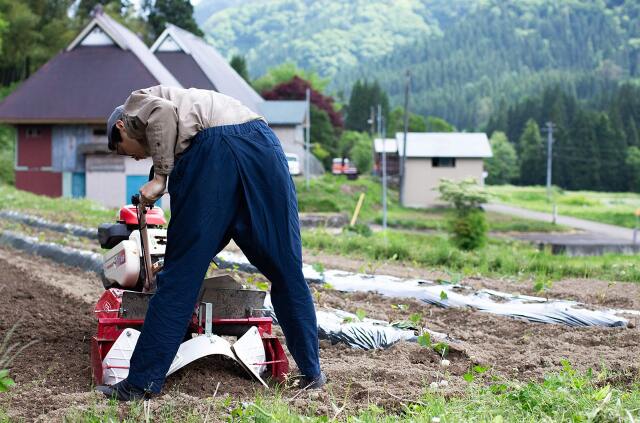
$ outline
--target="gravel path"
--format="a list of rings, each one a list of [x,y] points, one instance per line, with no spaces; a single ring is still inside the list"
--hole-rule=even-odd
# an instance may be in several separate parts
[[[603,243],[630,243],[633,239],[633,230],[628,228],[571,217],[558,215],[556,221],[557,224],[571,227],[585,231],[590,233],[589,237],[589,241]],[[551,213],[540,212],[503,204],[492,203],[483,206],[485,210],[535,220],[551,222],[552,218]],[[566,235],[568,239],[572,239],[572,235]]]

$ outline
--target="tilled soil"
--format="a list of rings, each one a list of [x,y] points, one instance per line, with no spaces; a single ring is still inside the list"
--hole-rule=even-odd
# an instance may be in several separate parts
[[[412,343],[400,343],[387,350],[361,351],[321,341],[321,361],[330,383],[323,392],[300,392],[292,379],[279,389],[264,390],[251,380],[233,363],[214,358],[207,358],[191,365],[168,378],[163,395],[152,401],[152,411],[169,404],[177,410],[194,410],[215,420],[220,419],[220,408],[211,407],[210,396],[231,398],[231,407],[259,396],[270,397],[276,390],[295,409],[301,412],[333,415],[342,408],[351,411],[375,404],[392,411],[419,397],[429,383],[447,380],[447,386],[439,388],[449,395],[461,394],[467,385],[461,376],[475,363],[491,368],[479,383],[488,383],[491,376],[513,380],[540,380],[545,374],[561,368],[560,360],[567,359],[576,369],[605,368],[612,374],[610,384],[625,385],[637,379],[639,371],[637,358],[640,353],[640,335],[637,328],[570,328],[565,326],[536,324],[465,309],[442,309],[406,299],[388,299],[372,293],[342,293],[313,286],[317,306],[338,308],[353,312],[363,310],[367,316],[391,321],[407,319],[412,313],[419,313],[425,326],[433,330],[446,333],[456,340],[448,357],[452,364],[446,368],[441,365],[441,357],[433,351]],[[36,340],[18,356],[11,366],[11,374],[18,385],[10,393],[0,396],[0,409],[5,409],[13,420],[57,421],[86,409],[101,409],[107,402],[93,393],[89,365],[89,342],[95,328],[92,306],[102,290],[99,277],[9,250],[0,249],[0,337],[19,321],[11,341],[23,345]],[[638,291],[636,285],[620,283],[612,286],[598,281],[568,281],[555,284],[553,289],[562,289],[557,294],[599,305],[638,308]],[[468,280],[470,284],[526,293],[505,281]],[[598,295],[597,291],[606,287],[606,295]],[[120,405],[123,416],[129,405]]]

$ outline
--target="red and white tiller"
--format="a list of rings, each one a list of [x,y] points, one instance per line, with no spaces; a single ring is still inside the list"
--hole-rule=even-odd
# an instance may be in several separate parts
[[[91,350],[92,373],[95,384],[113,385],[127,377],[130,360],[142,327],[149,301],[155,290],[155,274],[163,268],[166,240],[166,222],[163,210],[158,207],[145,207],[135,195],[131,204],[120,208],[117,223],[99,225],[98,234],[101,247],[109,250],[104,255],[103,263],[105,291],[94,308],[98,323],[96,334],[92,337]],[[168,371],[167,376],[194,361],[209,355],[221,355],[238,363],[254,378],[265,386],[264,376],[268,376],[281,382],[288,371],[288,359],[278,338],[272,334],[272,318],[265,316],[264,300],[267,292],[245,288],[227,272],[204,280],[184,341],[181,345]],[[232,344],[228,339],[238,339]]]

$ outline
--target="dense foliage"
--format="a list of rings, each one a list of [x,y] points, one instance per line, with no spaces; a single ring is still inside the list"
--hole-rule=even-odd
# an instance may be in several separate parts
[[[331,87],[335,90],[348,92],[357,79],[377,80],[389,94],[392,105],[402,105],[405,69],[411,68],[413,81],[411,110],[419,114],[441,116],[461,128],[472,129],[485,123],[504,99],[508,104],[538,92],[545,86],[558,83],[581,99],[590,99],[622,80],[640,77],[640,3],[635,0],[507,0],[412,0],[397,2],[382,0],[362,0],[343,2],[332,0],[268,0],[226,9],[210,16],[203,27],[213,43],[225,53],[244,53],[254,76],[262,74],[270,67],[288,60],[332,78]]]
[[[523,185],[545,184],[546,178],[547,154],[547,133],[541,134],[547,122],[553,122],[553,184],[568,189],[584,189],[614,191],[639,190],[639,170],[637,155],[640,140],[637,129],[640,124],[640,86],[624,84],[596,100],[591,105],[578,101],[574,95],[557,86],[552,86],[544,90],[541,95],[529,97],[509,107],[503,105],[490,119],[486,128],[488,134],[503,130],[517,152],[519,177],[507,179],[499,178],[501,182],[513,182]]]
[[[193,18],[193,6],[189,0],[144,0],[143,8],[147,14],[147,20],[150,32],[150,37],[153,39],[157,38],[164,30],[167,23],[171,23],[196,35],[200,36],[204,35]]]
[[[68,44],[91,19],[91,13],[98,4],[104,11],[137,34],[150,44],[163,29],[166,22],[173,23],[195,33],[201,34],[192,16],[193,8],[189,0],[147,0],[136,2],[129,0],[0,0],[0,86],[6,86],[25,79]],[[141,5],[144,13],[141,15],[135,5]]]

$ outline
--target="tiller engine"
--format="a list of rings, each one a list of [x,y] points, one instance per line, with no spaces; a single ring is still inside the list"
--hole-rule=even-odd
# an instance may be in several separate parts
[[[142,327],[149,301],[155,290],[155,274],[162,269],[166,243],[166,222],[162,208],[156,207],[144,207],[135,195],[132,199],[133,204],[121,207],[116,224],[102,224],[97,231],[102,249],[110,249],[104,254],[103,269],[103,282],[106,290],[95,306],[95,312],[98,319],[98,329],[92,339],[91,352],[93,379],[96,384],[114,384],[127,377],[129,362]],[[288,360],[279,339],[272,334],[272,318],[265,316],[264,299],[267,292],[245,288],[228,273],[221,273],[204,280],[188,329],[186,339],[181,345],[169,370],[167,376],[197,359],[211,355],[222,355],[238,363],[254,378],[267,386],[262,377],[267,374],[281,382],[288,371]],[[227,337],[234,337],[238,340],[231,345]]]

